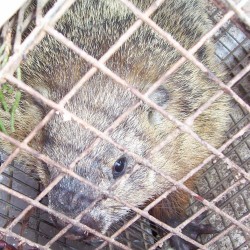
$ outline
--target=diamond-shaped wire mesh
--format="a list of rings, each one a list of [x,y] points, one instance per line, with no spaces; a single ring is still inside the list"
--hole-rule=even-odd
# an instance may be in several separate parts
[[[234,21],[229,21],[215,34],[216,54],[219,62],[224,63],[226,74],[226,79],[229,81],[243,69],[249,65],[250,57],[250,36],[243,31]],[[229,169],[226,163],[219,159],[215,158],[206,165],[204,171],[199,178],[196,192],[209,201],[213,199],[236,183],[236,181],[242,178],[235,170]],[[48,213],[38,208],[32,211],[25,217],[23,222],[14,226],[13,231],[34,242],[44,245],[56,235],[59,231],[54,225]],[[132,249],[147,249],[168,232],[155,225],[154,227],[147,218],[143,218],[134,223],[119,236],[115,239]],[[8,167],[1,176],[0,183],[33,199],[41,192],[42,188],[35,174],[27,173],[25,167],[15,162]],[[215,205],[239,221],[243,217],[250,214],[250,188],[249,181],[245,181],[233,189]],[[232,161],[249,173],[250,163],[249,155],[250,134],[247,132],[225,149],[223,153]],[[0,210],[0,226],[5,227],[27,207],[27,203],[7,193],[1,191],[0,198],[1,203]],[[221,239],[215,241],[208,249],[250,249],[249,235],[239,228],[236,227],[231,230]],[[230,115],[231,123],[226,137],[229,139],[245,126],[249,124],[250,114],[245,110],[235,101]],[[98,242],[91,244],[81,241],[73,241],[62,237],[52,245],[51,249],[93,249],[102,243]],[[250,74],[248,73],[236,83],[233,89],[246,103],[250,104]],[[231,225],[228,219],[223,218],[216,213],[211,211],[203,221],[208,221],[218,229],[224,231]],[[35,26],[34,16],[41,14],[30,6],[24,13],[25,21],[21,21],[22,25],[29,25],[29,29],[25,31],[28,34]],[[215,24],[220,20],[224,12],[217,8],[211,0],[208,12]],[[186,213],[192,214],[204,205],[196,201],[191,201],[191,204]],[[11,237],[4,237],[4,240],[10,244],[17,246],[18,240]],[[208,236],[202,236],[199,240],[204,244],[217,235],[210,235]],[[5,35],[3,41],[10,38],[7,31],[3,27],[2,31]],[[11,21],[9,25],[15,28],[19,20],[15,18],[15,21]],[[105,249],[117,249],[117,247],[110,244]],[[167,241],[163,245],[164,250],[169,248]],[[3,152],[1,155],[2,161],[7,158]],[[42,199],[42,203],[47,205],[46,197]],[[249,227],[250,223],[249,219],[244,224]],[[116,230],[125,222],[121,221]],[[26,244],[23,249],[31,249]]]

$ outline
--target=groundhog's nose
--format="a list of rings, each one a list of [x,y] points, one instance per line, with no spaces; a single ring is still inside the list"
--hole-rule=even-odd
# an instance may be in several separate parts
[[[96,196],[95,192],[89,188],[84,185],[82,185],[78,183],[73,183],[65,181],[55,186],[53,190],[49,193],[49,205],[54,209],[72,218],[76,217],[79,213],[85,209],[95,200]]]
[[[89,187],[72,178],[66,177],[52,189],[48,196],[49,198],[49,206],[60,213],[64,214],[70,218],[75,218],[96,200],[98,193],[93,190]],[[93,217],[89,214],[85,214],[81,219],[81,223],[99,232],[103,231],[102,230],[103,223],[100,215]],[[89,239],[91,235],[86,232],[87,230],[73,226],[67,234],[72,236],[71,238],[77,239],[76,237],[80,238]],[[60,229],[64,227],[69,223],[60,219],[54,217],[53,220],[55,225]]]

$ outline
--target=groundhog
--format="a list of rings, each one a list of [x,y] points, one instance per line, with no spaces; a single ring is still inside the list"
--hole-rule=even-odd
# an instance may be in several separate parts
[[[150,155],[150,151],[176,129],[175,125],[144,102],[110,133],[111,138],[132,152],[142,157],[150,156],[149,162],[163,173],[178,180],[199,164],[209,155],[209,151],[188,134],[182,132],[161,150]],[[54,27],[79,47],[98,60],[136,20],[135,15],[118,0],[78,0],[59,20]],[[138,90],[143,93],[170,68],[182,56],[147,24],[143,24],[107,62],[106,66]],[[48,98],[56,102],[63,98],[83,75],[91,68],[90,64],[48,34],[26,57],[21,64],[23,81]],[[109,127],[118,117],[139,100],[136,96],[103,73],[99,71],[70,99],[65,108],[101,131]],[[192,114],[218,90],[218,86],[188,60],[156,90],[150,95],[150,99],[182,122]],[[205,0],[166,0],[151,17],[159,26],[169,33],[187,49],[191,48],[212,26],[207,14]],[[48,123],[29,145],[66,167],[94,141],[96,135],[73,121],[65,121],[59,112]],[[78,174],[105,191],[122,176],[132,170],[136,163],[134,159],[103,139],[90,153],[78,162],[74,170]],[[146,166],[142,165],[128,178],[117,185],[113,194],[123,200],[137,207],[143,207],[173,185]],[[50,207],[70,217],[74,218],[99,196],[99,192],[69,176],[65,176],[48,195]],[[223,96],[195,120],[192,129],[203,139],[217,147],[221,144],[227,125],[226,113],[229,109],[228,98]],[[103,197],[87,215],[82,218],[81,222],[105,234],[109,228],[130,212],[128,208],[112,199]],[[16,131],[10,135],[22,141],[51,108],[24,93],[15,117]],[[171,194],[151,211],[152,215],[167,223],[178,219],[184,212],[189,200],[188,195],[181,190]],[[35,169],[45,187],[60,174],[58,170],[39,161],[24,152],[17,158],[30,169]],[[222,75],[214,55],[214,45],[210,40],[196,54],[197,58],[216,74]],[[134,4],[143,11],[149,7],[153,0],[132,0]],[[91,235],[73,226],[68,232],[88,239]],[[1,147],[8,152],[14,149],[11,145],[1,140]],[[1,111],[1,117],[6,120],[5,124],[8,128],[9,116]],[[186,183],[191,190],[195,184],[195,177]],[[58,219],[56,223],[60,228],[66,224]],[[180,247],[176,249],[189,249]]]

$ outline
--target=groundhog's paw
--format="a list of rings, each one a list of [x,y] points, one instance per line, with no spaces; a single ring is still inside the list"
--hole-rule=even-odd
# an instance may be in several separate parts
[[[204,234],[214,234],[219,232],[217,229],[210,224],[203,224],[202,222],[205,217],[206,217],[207,213],[207,211],[199,216],[194,220],[191,222],[182,230],[183,234],[184,234],[193,239],[196,240],[199,235]],[[188,242],[177,236],[172,236],[170,239],[170,243],[173,248],[177,250],[193,250],[198,248],[194,246],[194,245]],[[185,220],[185,218],[178,217],[176,218],[171,218],[171,220],[169,220],[169,224],[175,227]]]

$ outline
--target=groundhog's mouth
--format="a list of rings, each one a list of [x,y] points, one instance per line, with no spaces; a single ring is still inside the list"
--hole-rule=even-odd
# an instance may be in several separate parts
[[[90,243],[88,244],[93,245],[99,244],[103,242],[104,241],[94,235],[87,232],[83,232],[83,234],[81,235],[77,235],[73,233],[69,233],[71,232],[64,234],[64,237],[70,240],[78,240],[82,241],[86,243]]]
[[[64,237],[70,240],[79,240],[83,238],[83,236],[79,235],[72,234],[68,233],[69,234],[65,234]]]
[[[94,235],[86,231],[79,229],[81,228],[75,227],[73,225],[73,227],[69,229],[69,231],[64,234],[64,237],[70,240],[82,240],[88,242],[88,241],[92,241],[95,237]],[[66,224],[64,223],[59,223],[57,219],[52,215],[51,214],[51,218],[54,224],[59,230],[63,229]]]
[[[95,236],[91,234],[86,231],[82,231],[81,233],[75,233],[75,232],[73,233],[69,232],[64,235],[64,237],[70,240],[77,240],[92,241],[93,238],[94,240]]]

